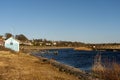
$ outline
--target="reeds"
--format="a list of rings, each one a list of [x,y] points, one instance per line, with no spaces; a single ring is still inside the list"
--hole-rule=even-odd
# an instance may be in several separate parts
[[[94,65],[93,63],[92,70],[95,72],[104,71],[105,68],[104,67],[101,62],[101,55],[99,54],[97,54],[94,59]]]
[[[104,80],[120,80],[120,65],[116,63],[113,63],[111,68],[107,68],[103,71],[105,72],[100,73],[103,75],[101,75]]]
[[[92,70],[96,75],[97,73],[97,77],[101,78],[99,79],[108,80],[120,80],[120,64],[115,63],[117,62],[111,62],[108,66],[107,64],[109,63],[107,63],[104,65],[102,65],[101,59],[101,55],[98,59],[97,57],[97,61],[96,60],[95,58],[94,64],[92,68]],[[99,62],[97,63],[95,62]],[[100,58],[100,59],[99,60],[99,58]]]

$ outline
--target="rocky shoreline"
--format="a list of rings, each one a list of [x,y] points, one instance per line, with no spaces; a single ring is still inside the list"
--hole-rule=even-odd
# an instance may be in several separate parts
[[[91,73],[86,72],[77,68],[64,64],[61,63],[53,59],[50,59],[42,57],[38,56],[40,57],[37,56],[37,58],[38,58],[42,61],[46,63],[48,63],[52,65],[53,67],[57,68],[60,72],[64,72],[68,74],[76,76],[77,78],[81,80],[81,79],[84,80],[99,80],[99,79],[92,75],[91,74]]]

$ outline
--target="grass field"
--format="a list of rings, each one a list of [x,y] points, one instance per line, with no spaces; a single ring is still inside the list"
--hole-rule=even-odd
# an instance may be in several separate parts
[[[0,51],[0,80],[78,80],[78,78],[72,75],[67,74],[63,72],[61,72],[56,68],[47,63],[45,63],[41,61],[39,61],[41,60],[28,54],[18,53],[14,53],[14,54],[8,51]]]

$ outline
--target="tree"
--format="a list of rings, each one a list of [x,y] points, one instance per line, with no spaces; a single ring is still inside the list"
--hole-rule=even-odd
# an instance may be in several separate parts
[[[28,41],[28,39],[25,35],[21,34],[20,35],[16,35],[15,38],[21,41]]]
[[[11,33],[5,33],[5,38],[7,39],[13,36]]]

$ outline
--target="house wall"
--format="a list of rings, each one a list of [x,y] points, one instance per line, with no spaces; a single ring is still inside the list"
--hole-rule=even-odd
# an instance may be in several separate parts
[[[19,51],[19,42],[12,38],[11,38],[5,41],[5,47],[8,48],[9,48],[15,51]]]

